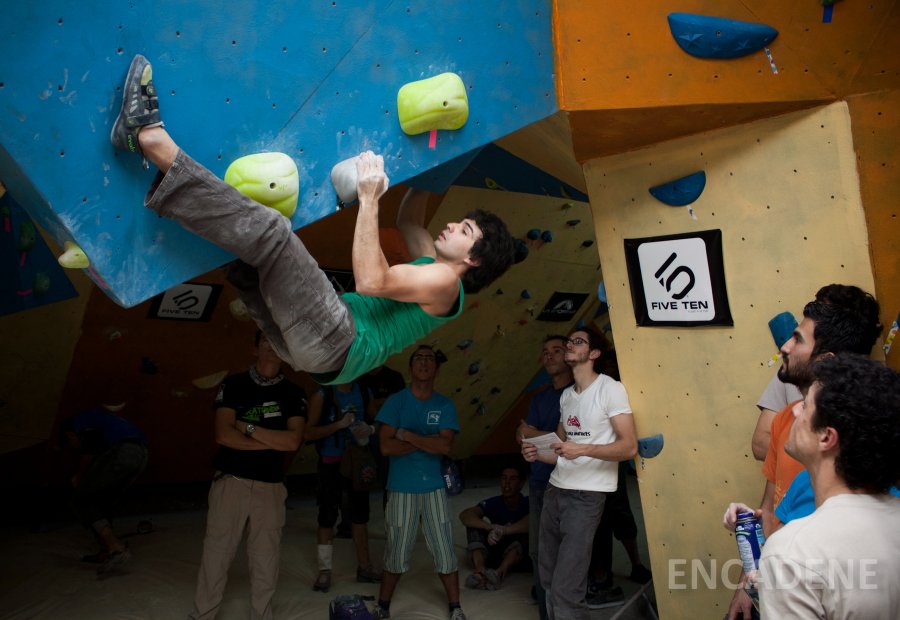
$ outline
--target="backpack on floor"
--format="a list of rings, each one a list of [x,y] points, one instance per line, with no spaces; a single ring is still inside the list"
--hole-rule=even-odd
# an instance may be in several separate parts
[[[329,620],[374,620],[374,617],[364,602],[366,599],[370,600],[374,597],[365,597],[356,594],[352,595],[339,595],[330,603],[329,610]]]

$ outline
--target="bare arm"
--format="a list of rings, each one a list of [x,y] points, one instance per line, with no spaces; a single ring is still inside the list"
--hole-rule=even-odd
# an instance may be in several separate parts
[[[324,403],[324,398],[321,392],[316,392],[309,400],[308,413],[308,426],[305,437],[309,441],[315,441],[331,435],[340,430],[348,427],[352,424],[354,417],[352,413],[348,413],[334,422],[326,425],[320,425],[321,416]]]
[[[399,440],[395,436],[397,429],[389,424],[382,423],[379,429],[379,444],[382,455],[387,456],[402,456],[415,451],[416,449],[413,445],[407,442]]]
[[[408,443],[418,449],[431,454],[448,455],[452,447],[454,436],[454,431],[449,429],[443,429],[437,434],[425,436],[417,434],[405,429],[397,429],[395,437],[400,440]]]
[[[615,441],[605,445],[581,444],[567,441],[553,445],[558,455],[568,459],[573,459],[583,456],[609,461],[622,461],[632,459],[637,453],[636,433],[632,414],[620,414],[610,418],[610,422],[617,437]]]
[[[481,507],[477,505],[465,509],[459,513],[459,518],[463,525],[468,528],[479,529],[490,531],[493,525],[484,520],[484,513]]]
[[[761,408],[757,423],[752,436],[751,449],[756,460],[764,461],[768,452],[769,444],[771,436],[771,430],[772,424],[777,412],[765,408]]]
[[[287,419],[287,430],[278,430],[256,427],[251,439],[262,444],[266,448],[286,452],[296,451],[302,444],[306,420],[300,416],[294,416]],[[242,421],[237,421],[235,426],[238,431],[243,434],[248,424]]]
[[[381,248],[378,230],[378,200],[387,188],[388,179],[384,172],[382,158],[367,151],[360,155],[358,166],[358,191],[360,204],[354,236],[352,252],[352,263],[357,292],[363,295],[388,298],[403,302],[417,303],[430,315],[443,315],[452,308],[459,294],[458,276],[450,266],[439,262],[426,265],[389,265]]]
[[[263,450],[270,448],[254,438],[245,436],[242,430],[239,431],[236,427],[236,411],[230,408],[220,407],[215,411],[215,439],[218,444],[238,450]]]
[[[433,239],[425,227],[425,218],[429,193],[421,190],[410,189],[404,197],[399,208],[396,224],[412,257],[417,258],[424,256],[436,256]]]

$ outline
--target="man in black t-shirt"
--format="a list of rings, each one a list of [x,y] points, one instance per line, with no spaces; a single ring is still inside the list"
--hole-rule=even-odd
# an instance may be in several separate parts
[[[281,362],[266,338],[257,331],[254,352],[258,360],[248,371],[228,377],[220,387],[215,403],[215,438],[220,447],[213,462],[216,471],[209,494],[209,510],[194,607],[189,617],[196,620],[214,618],[221,604],[227,580],[227,573],[246,526],[248,533],[247,545],[250,567],[252,617],[272,618],[272,602],[278,577],[281,535],[285,519],[285,501],[287,493],[283,480],[285,453],[296,451],[302,443],[306,420],[306,398],[302,389],[285,378],[280,370]]]

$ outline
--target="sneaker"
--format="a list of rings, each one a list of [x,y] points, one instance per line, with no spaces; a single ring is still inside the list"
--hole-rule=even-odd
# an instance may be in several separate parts
[[[122,551],[112,553],[105,562],[104,562],[98,567],[97,572],[98,577],[103,577],[116,570],[131,560],[132,556],[130,549],[126,548]]]
[[[640,584],[645,584],[652,580],[652,575],[651,571],[641,564],[635,564],[633,567],[629,577],[630,580]]]
[[[591,581],[588,586],[587,594],[591,595],[603,590],[608,590],[612,589],[614,584],[613,579],[613,573],[608,573],[607,577],[601,581],[597,580]]]
[[[449,620],[466,620],[466,616],[461,608],[458,607],[453,609],[450,613]]]
[[[313,591],[320,591],[324,593],[328,592],[331,586],[331,570],[320,570],[317,578],[313,585]]]
[[[493,569],[489,568],[484,571],[485,577],[489,583],[493,586],[493,589],[499,589],[501,586],[503,578]]]
[[[382,579],[382,572],[371,565],[364,567],[358,567],[356,575],[357,582],[362,583],[380,583]]]
[[[390,618],[390,612],[376,603],[371,611],[372,618],[375,620],[388,619]]]
[[[138,139],[138,133],[142,127],[163,126],[159,111],[157,93],[152,80],[152,66],[144,56],[137,54],[132,61],[122,88],[123,94],[122,108],[113,125],[110,135],[110,141],[114,147],[133,153],[142,154]],[[147,167],[146,159],[143,166]]]
[[[586,597],[586,602],[589,609],[600,609],[624,605],[624,593],[621,587],[616,586],[607,590],[599,590],[594,593],[590,594]]]

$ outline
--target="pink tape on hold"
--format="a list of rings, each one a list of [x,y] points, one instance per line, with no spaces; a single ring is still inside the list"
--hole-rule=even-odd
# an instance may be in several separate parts
[[[103,289],[108,289],[108,286],[102,278],[96,273],[92,267],[88,266],[87,270],[92,277],[99,286]]]
[[[436,148],[437,136],[437,130],[431,130],[429,136],[429,140],[428,147],[432,150]]]
[[[27,253],[28,252],[23,251],[20,255],[20,267],[24,267],[26,263]]]
[[[20,290],[16,291],[17,295],[24,297],[29,295],[32,294],[32,289],[29,289],[25,290]]]

